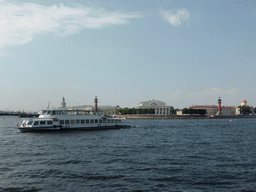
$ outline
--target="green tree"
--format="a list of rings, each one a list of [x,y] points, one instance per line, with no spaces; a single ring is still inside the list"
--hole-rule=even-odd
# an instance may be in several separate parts
[[[247,114],[251,113],[251,111],[250,107],[246,105],[247,106],[243,105],[245,106],[239,106],[240,110],[241,110],[241,114]]]
[[[204,109],[198,109],[188,108],[184,108],[182,111],[183,114],[198,114],[202,115],[206,114],[206,110]]]
[[[136,114],[142,114],[142,109],[137,109],[136,112]]]
[[[128,113],[126,114],[133,114],[133,110],[130,108],[129,110],[128,108]]]
[[[147,108],[143,108],[142,110],[142,114],[147,114],[148,113],[148,109]]]
[[[155,114],[155,109],[153,108],[149,108],[148,111],[149,114]]]
[[[173,108],[175,107],[171,106],[170,109],[170,113],[172,114],[176,114],[176,112],[177,110]]]
[[[189,112],[187,108],[183,108],[185,109],[182,109],[182,114],[189,114]]]
[[[123,114],[125,115],[129,113],[129,109],[127,107],[123,109]]]
[[[117,109],[117,113],[121,113],[122,115],[122,109],[120,108],[121,109]]]
[[[131,109],[131,114],[136,114],[136,109],[134,108]]]

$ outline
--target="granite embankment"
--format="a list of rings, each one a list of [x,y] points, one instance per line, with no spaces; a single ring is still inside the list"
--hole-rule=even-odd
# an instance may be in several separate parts
[[[256,118],[256,115],[238,115],[240,116],[232,115],[228,115],[210,116],[211,117],[204,115],[121,115],[122,118],[131,119],[198,119],[215,118]]]

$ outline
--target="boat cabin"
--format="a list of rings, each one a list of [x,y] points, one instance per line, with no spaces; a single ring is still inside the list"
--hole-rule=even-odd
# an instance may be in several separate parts
[[[32,126],[34,127],[39,126],[37,127],[48,126],[53,126],[54,123],[52,122],[55,120],[51,119],[24,119],[21,125],[21,127],[32,127]]]

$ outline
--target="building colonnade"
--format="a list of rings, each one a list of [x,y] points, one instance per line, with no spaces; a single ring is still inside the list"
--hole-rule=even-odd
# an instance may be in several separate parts
[[[155,110],[155,115],[169,115],[170,113],[170,107],[156,107]]]

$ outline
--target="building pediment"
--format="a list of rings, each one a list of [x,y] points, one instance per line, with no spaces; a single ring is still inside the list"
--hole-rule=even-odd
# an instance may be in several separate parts
[[[166,106],[166,103],[161,101],[155,100],[148,100],[150,101],[145,101],[140,103],[138,106],[139,107],[146,107],[150,108],[151,107],[162,106]]]
[[[154,102],[150,102],[149,105],[150,106],[158,106],[159,104],[158,103],[153,101]]]

